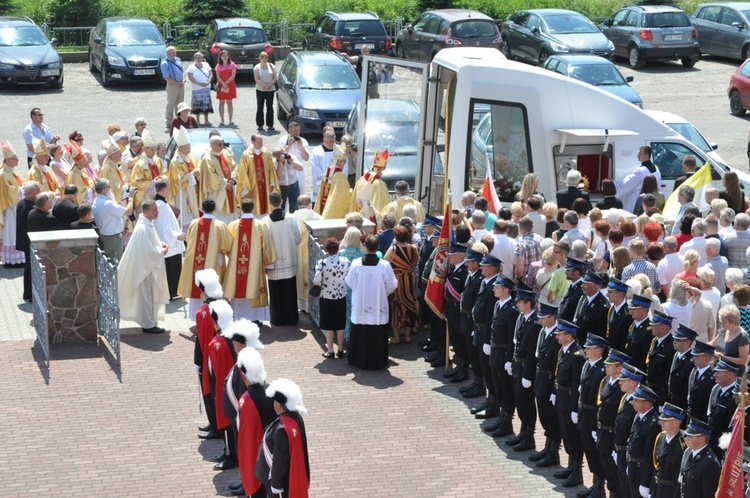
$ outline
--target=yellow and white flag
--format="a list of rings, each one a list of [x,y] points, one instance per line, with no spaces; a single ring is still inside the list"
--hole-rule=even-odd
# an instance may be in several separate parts
[[[684,182],[681,186],[686,185],[692,186],[695,191],[693,202],[701,211],[708,206],[705,200],[705,192],[712,182],[712,172],[710,163],[706,162],[699,170]],[[678,200],[678,189],[675,189],[670,195],[665,204],[663,215],[666,220],[672,220],[676,219],[681,205]]]

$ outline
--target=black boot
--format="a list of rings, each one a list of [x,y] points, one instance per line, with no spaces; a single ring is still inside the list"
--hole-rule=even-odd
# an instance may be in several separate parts
[[[475,379],[472,383],[467,386],[466,386],[459,388],[459,393],[463,394],[464,393],[470,390],[474,389],[479,386],[479,387],[483,387],[484,384],[479,382],[479,380],[475,378]]]
[[[594,487],[592,484],[592,487],[584,487],[584,489],[577,492],[575,496],[582,498],[586,498],[592,496],[592,495],[594,491]]]
[[[574,461],[569,456],[568,461],[568,466],[554,473],[553,476],[558,479],[567,479],[572,474]],[[537,467],[539,467],[541,462],[537,462]]]
[[[503,421],[502,415],[493,422],[487,425],[483,428],[483,431],[489,434],[493,433],[496,430],[502,425]]]
[[[491,405],[491,397],[487,397],[489,398],[485,398],[484,402],[478,406],[474,407],[470,409],[470,413],[473,415],[481,411],[483,411]]]
[[[470,376],[467,368],[461,366],[456,373],[456,374],[451,377],[450,380],[451,383],[457,383],[464,382],[470,378]]]
[[[534,426],[526,429],[525,433],[523,434],[523,438],[518,444],[514,445],[513,450],[515,452],[522,452],[531,450],[535,449]]]
[[[486,389],[483,383],[482,384],[478,384],[473,388],[466,391],[462,393],[462,397],[467,398],[472,398],[486,395]]]
[[[605,481],[605,477],[598,477],[594,474],[594,482],[593,491],[589,498],[606,498]],[[611,494],[610,496],[615,496]]]
[[[582,465],[582,460],[574,460],[572,467],[572,471],[570,475],[562,484],[563,487],[568,488],[575,487],[583,484]]]
[[[512,414],[504,412],[501,425],[494,431],[491,434],[493,438],[504,437],[509,436],[513,434],[512,421]]]
[[[529,456],[529,461],[533,462],[537,462],[541,460],[549,454],[550,448],[552,443],[551,439],[547,436],[545,443],[544,449],[539,452],[536,452]]]
[[[541,468],[546,468],[558,465],[560,462],[559,453],[560,447],[560,443],[552,441],[550,444],[550,449],[546,456],[536,463],[536,467]]]
[[[525,432],[526,428],[524,424],[522,424],[519,434],[509,438],[505,441],[505,444],[510,446],[514,446],[519,443],[523,440],[525,436]]]

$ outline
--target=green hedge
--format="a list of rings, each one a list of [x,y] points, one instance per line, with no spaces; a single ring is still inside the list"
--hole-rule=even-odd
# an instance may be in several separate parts
[[[312,23],[325,11],[353,12],[374,11],[384,20],[391,20],[399,17],[406,21],[411,21],[420,13],[422,3],[418,0],[325,0],[313,3],[301,0],[288,0],[283,2],[263,0],[246,0],[246,15],[262,22],[277,22],[286,19],[290,24],[305,23]],[[518,10],[555,7],[576,10],[590,17],[606,17],[622,6],[636,2],[624,2],[620,0],[473,0],[453,1],[454,8],[474,8],[496,19],[504,19],[510,14]],[[150,18],[158,25],[168,21],[174,25],[183,24],[185,20],[185,11],[182,0],[141,0],[134,2],[123,2],[119,0],[88,0],[88,3],[100,6],[97,10],[108,16],[134,16]],[[27,15],[40,24],[46,22],[53,25],[52,11],[59,0],[12,0],[13,12],[18,15]],[[700,1],[689,0],[676,3],[690,15]],[[73,22],[70,26],[79,26],[84,24]],[[86,3],[80,0],[75,3]]]

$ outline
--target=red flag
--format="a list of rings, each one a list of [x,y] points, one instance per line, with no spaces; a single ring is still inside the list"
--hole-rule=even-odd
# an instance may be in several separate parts
[[[718,488],[715,497],[718,498],[740,498],[745,496],[744,491],[744,477],[742,468],[743,460],[744,418],[744,411],[739,408],[736,411],[733,423],[733,428],[728,446],[726,450],[725,457]]]
[[[482,189],[482,197],[486,199],[488,203],[487,211],[497,215],[501,207],[501,206],[494,184],[492,176],[492,168],[488,157],[486,168],[487,174]]]
[[[435,256],[425,293],[425,301],[430,307],[441,319],[443,318],[445,291],[445,287],[448,271],[448,254],[451,238],[451,226],[450,219],[451,211],[450,204],[446,204],[445,213]]]

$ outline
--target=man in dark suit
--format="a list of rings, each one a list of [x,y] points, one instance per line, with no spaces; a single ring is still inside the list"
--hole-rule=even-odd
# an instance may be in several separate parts
[[[592,209],[592,207],[588,193],[578,189],[582,178],[581,173],[577,170],[569,170],[565,181],[567,188],[559,190],[556,194],[556,199],[558,208],[572,209],[573,202],[579,198],[585,199],[588,205],[588,210]]]
[[[577,486],[583,483],[582,469],[583,449],[581,438],[576,426],[578,422],[578,405],[580,380],[583,367],[586,361],[582,348],[575,339],[579,328],[573,323],[560,319],[555,333],[561,346],[558,356],[555,384],[555,392],[552,399],[556,409],[564,446],[569,458],[568,467],[553,474],[555,478],[564,479],[562,486],[567,488]]]
[[[684,174],[676,179],[674,183],[673,190],[677,190],[684,182],[695,174],[697,167],[696,158],[691,155],[687,155],[683,158],[682,165],[682,169]]]
[[[680,431],[680,427],[686,417],[683,409],[670,403],[666,403],[659,418],[663,431],[657,437],[653,460],[654,471],[653,476],[653,483],[651,487],[651,498],[673,498],[678,496],[680,467],[685,446],[685,441]]]
[[[688,388],[688,416],[692,418],[697,418],[704,420],[708,418],[708,407],[711,390],[716,382],[712,372],[711,364],[715,350],[713,346],[696,340],[693,345],[692,352],[694,367],[689,375]]]
[[[571,281],[567,290],[560,304],[558,317],[563,320],[570,321],[574,320],[577,307],[580,299],[583,294],[582,283],[582,278],[586,271],[586,266],[584,262],[573,258],[568,258],[565,267],[565,275],[567,279]]]
[[[78,186],[70,184],[72,185],[66,185],[64,189],[64,196],[61,200],[57,202],[52,210],[52,213],[58,221],[62,229],[69,229],[71,223],[78,220],[77,205],[76,203],[78,191]]]
[[[515,437],[509,439],[506,443],[512,446],[514,451],[519,452],[535,449],[535,442],[534,438],[537,415],[532,387],[536,369],[537,359],[536,354],[538,339],[541,328],[536,312],[536,295],[533,290],[520,283],[516,299],[516,304],[519,314],[517,322],[521,322],[515,330],[515,335],[511,342],[515,344],[513,350],[511,370],[514,398],[517,412],[522,425],[519,434]]]
[[[24,198],[17,204],[16,219],[16,249],[25,253],[25,260],[23,280],[23,301],[31,301],[32,297],[31,288],[30,244],[28,236],[28,214],[35,206],[35,201],[37,196],[41,190],[38,182],[34,181],[28,181],[24,186]]]
[[[611,347],[620,351],[624,350],[627,342],[628,332],[633,320],[632,316],[629,312],[626,301],[626,297],[629,286],[614,277],[609,280],[607,291],[607,297],[610,303],[607,316],[607,327],[605,337],[609,342]]]
[[[631,490],[627,473],[627,449],[631,431],[636,412],[631,402],[634,393],[639,384],[645,377],[645,373],[636,367],[629,364],[624,364],[619,377],[620,387],[624,394],[620,401],[614,425],[614,441],[615,449],[611,457],[616,462],[620,489],[618,496],[631,497]]]
[[[616,418],[624,395],[620,385],[619,377],[623,369],[623,365],[629,362],[630,358],[619,350],[611,349],[604,363],[606,376],[600,384],[597,423],[597,431],[596,448],[604,470],[607,488],[611,495],[616,495],[620,492],[617,462],[613,456],[616,452],[615,445],[615,432]]]
[[[625,349],[625,353],[629,355],[632,359],[632,365],[637,367],[642,370],[646,370],[646,361],[652,338],[649,317],[649,310],[652,302],[650,298],[646,296],[636,294],[627,302],[629,311],[633,318],[633,322],[629,329]]]
[[[573,321],[579,328],[579,334],[576,338],[580,345],[585,345],[587,334],[593,334],[603,338],[606,334],[607,330],[607,318],[610,304],[600,291],[605,284],[605,282],[599,274],[589,270],[583,278],[581,287],[583,294],[579,299]]]
[[[685,435],[685,441],[688,448],[683,455],[680,470],[680,497],[685,498],[703,498],[715,495],[721,474],[721,466],[717,457],[708,446],[709,438],[712,432],[711,426],[701,420],[693,418],[687,428]]]
[[[721,460],[724,458],[724,450],[719,447],[719,438],[725,432],[727,432],[737,408],[732,392],[740,367],[726,358],[722,358],[716,364],[714,368],[714,376],[717,384],[713,386],[709,399],[708,423],[713,429],[709,444],[715,455]]]
[[[474,325],[472,313],[483,279],[480,269],[480,263],[483,257],[481,253],[468,249],[465,261],[468,273],[461,299],[461,320],[460,324],[462,333],[465,339],[472,370],[474,374],[474,380],[471,385],[458,389],[462,396],[466,398],[485,396],[486,392],[484,375],[480,365],[481,345],[479,349],[475,344],[473,335]],[[480,408],[483,410],[487,406]]]
[[[605,476],[604,467],[598,453],[596,445],[598,434],[597,420],[598,404],[601,385],[606,376],[603,356],[609,345],[605,339],[595,334],[589,334],[584,345],[585,355],[588,361],[583,368],[580,383],[580,394],[578,408],[578,428],[583,445],[584,452],[589,469],[593,475],[593,485],[578,494],[588,496],[605,497]]]
[[[688,407],[688,384],[690,373],[693,368],[693,358],[691,350],[694,341],[697,336],[697,332],[681,324],[673,334],[673,345],[675,352],[669,374],[668,395],[669,402],[677,406]]]
[[[538,316],[542,328],[539,333],[537,344],[537,364],[533,387],[540,422],[545,432],[546,442],[543,450],[532,454],[529,458],[530,461],[535,462],[537,467],[544,468],[559,464],[559,452],[561,440],[559,424],[553,403],[549,400],[554,391],[554,379],[558,353],[560,345],[554,333],[557,326],[557,308],[541,303]]]
[[[671,332],[672,322],[674,318],[661,311],[655,311],[651,321],[651,331],[653,336],[649,350],[647,354],[647,385],[658,395],[660,400],[668,400],[669,374],[675,352],[673,345],[673,338]]]
[[[468,370],[469,360],[466,348],[466,342],[461,332],[460,324],[461,318],[460,308],[462,295],[468,274],[468,270],[464,262],[468,248],[462,244],[451,243],[448,257],[452,268],[447,278],[445,288],[445,305],[444,314],[451,344],[455,352],[454,359],[455,366],[443,373],[443,377],[449,379],[453,382],[463,382],[469,378]]]
[[[476,419],[483,419],[495,417],[500,415],[499,398],[497,397],[498,389],[494,384],[495,377],[492,376],[490,350],[494,310],[497,299],[494,292],[493,287],[500,271],[500,260],[485,254],[480,264],[483,279],[472,313],[474,320],[474,337],[475,345],[480,349],[479,360],[488,388],[487,406],[475,414]]]
[[[657,436],[660,432],[659,415],[658,411],[655,407],[658,403],[659,399],[655,392],[643,384],[640,384],[633,394],[631,401],[636,412],[628,442],[627,453],[627,474],[631,490],[631,497],[644,496],[644,489],[647,495],[651,485],[653,470],[653,454]]]
[[[37,195],[35,202],[35,208],[28,213],[27,222],[27,233],[45,231],[60,230],[61,228],[56,218],[51,213],[53,198],[51,193],[44,192]],[[27,259],[29,272],[29,300],[31,300],[31,290],[30,241],[29,243],[29,259]]]

